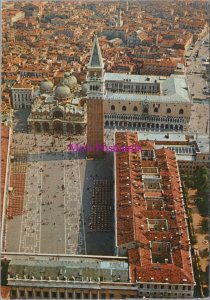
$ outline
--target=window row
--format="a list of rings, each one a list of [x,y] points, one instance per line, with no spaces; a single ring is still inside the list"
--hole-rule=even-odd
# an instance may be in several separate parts
[[[31,94],[15,94],[13,95],[14,99],[15,100],[30,100],[32,98]]]
[[[86,291],[80,292],[68,292],[66,293],[63,291],[58,292],[54,290],[55,291],[42,291],[38,290],[34,291],[30,290],[24,291],[26,290],[19,290],[19,295],[20,297],[24,299],[31,298],[42,299],[40,298],[48,299],[52,298],[53,299],[98,299],[98,295],[97,291],[87,292]],[[117,295],[110,293],[101,292],[100,294],[100,298],[103,299],[114,299],[118,298],[118,295]],[[16,299],[18,296],[18,292],[14,288],[11,292],[11,299]],[[121,298],[124,299],[129,298],[135,298],[135,296],[133,295],[125,294],[121,294]]]
[[[106,88],[108,89],[112,88],[113,89],[124,89],[139,90],[139,91],[142,90],[157,90],[158,88],[158,86],[156,85],[149,85],[145,86],[139,85],[121,84],[116,83],[112,84],[108,83],[107,85],[106,83]]]
[[[170,114],[171,113],[171,109],[169,107],[166,111],[167,114]],[[115,111],[116,107],[115,109],[115,105],[112,105],[111,107],[111,111]],[[122,111],[126,111],[127,109],[127,107],[126,106],[122,106]],[[155,107],[154,110],[154,112],[158,113],[159,111],[158,107]],[[179,112],[179,114],[184,114],[184,110],[182,109],[180,109]],[[138,110],[137,106],[134,106],[133,109],[133,111],[138,111]],[[143,111],[144,113],[148,113],[148,108],[145,108]]]
[[[96,91],[100,90],[100,87],[98,86],[94,86],[96,85],[92,86],[91,84],[90,89],[90,91]]]
[[[148,297],[152,297],[150,296],[155,297],[159,297],[157,298],[164,296],[166,293],[161,293],[151,292],[147,292],[146,295]],[[176,297],[178,296],[186,297],[186,294],[182,293],[181,295],[177,293],[167,293],[167,295],[168,297],[169,295],[169,298],[174,297],[178,298]],[[140,296],[144,295],[143,296],[146,294],[144,292],[140,292]],[[188,297],[192,296],[190,295],[192,294],[187,294]]]
[[[146,285],[147,284],[143,285],[145,284],[140,284],[140,288],[145,288],[150,289],[154,288],[155,289],[169,289],[171,290],[173,286],[173,289],[178,290],[178,289],[183,290],[191,290],[191,286],[179,285],[162,285],[164,284],[160,285],[155,284],[153,285],[148,284]]]

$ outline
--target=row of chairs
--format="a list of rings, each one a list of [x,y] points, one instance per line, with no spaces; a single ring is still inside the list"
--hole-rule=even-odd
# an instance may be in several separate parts
[[[92,202],[91,214],[90,219],[89,228],[91,232],[95,232],[112,231],[113,208],[112,203],[113,205],[113,182],[108,180],[95,180],[93,185]]]

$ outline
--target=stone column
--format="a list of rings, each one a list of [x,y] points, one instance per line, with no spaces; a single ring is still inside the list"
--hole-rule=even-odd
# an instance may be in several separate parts
[[[41,128],[41,133],[43,133],[44,132],[43,127],[43,122],[40,122]]]
[[[31,122],[29,123],[30,127],[30,131],[31,133],[35,133],[34,128],[34,122]]]
[[[75,123],[71,124],[73,125],[73,134],[75,135],[76,134]]]
[[[53,133],[53,123],[51,122],[49,122],[49,132]]]
[[[35,291],[34,287],[33,289],[32,287],[32,294],[34,296],[32,296],[34,300],[36,298]]]
[[[16,292],[17,290],[16,294],[17,292],[17,299],[20,299],[20,294],[18,286]]]
[[[67,132],[67,124],[65,123],[63,123],[63,133],[66,134]]]

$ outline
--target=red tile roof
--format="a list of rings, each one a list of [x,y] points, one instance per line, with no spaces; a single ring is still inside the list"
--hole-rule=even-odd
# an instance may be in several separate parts
[[[181,184],[175,154],[173,151],[164,148],[155,151],[155,141],[138,141],[137,133],[116,133],[115,138],[116,145],[123,146],[130,146],[134,144],[141,146],[142,148],[141,152],[131,153],[133,152],[116,153],[116,182],[117,208],[117,243],[119,247],[125,247],[130,243],[128,252],[132,281],[135,282],[139,276],[141,282],[147,282],[152,280],[154,282],[166,282],[166,277],[169,283],[178,284],[194,284],[186,219],[181,190]],[[156,242],[161,243],[163,249],[167,248],[168,250],[163,250],[162,257],[155,260]],[[146,149],[152,152],[153,158],[145,160],[142,159]],[[148,202],[156,200],[161,201],[161,207],[150,207]],[[158,229],[149,227],[151,223],[156,221],[160,224]],[[158,182],[157,186],[151,188],[151,182]],[[167,228],[159,227],[163,224],[167,224]]]
[[[1,293],[1,299],[11,299],[10,296],[11,287],[6,286],[2,286],[0,287]]]
[[[2,212],[4,196],[5,185],[6,173],[7,163],[7,159],[9,140],[9,127],[2,125],[1,128],[1,212]]]

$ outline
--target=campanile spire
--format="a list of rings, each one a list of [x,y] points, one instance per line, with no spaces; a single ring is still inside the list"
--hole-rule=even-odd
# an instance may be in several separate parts
[[[101,53],[100,46],[98,40],[98,38],[96,34],[94,34],[93,40],[93,44],[91,54],[90,60],[88,66],[88,68],[104,68],[104,65]]]

